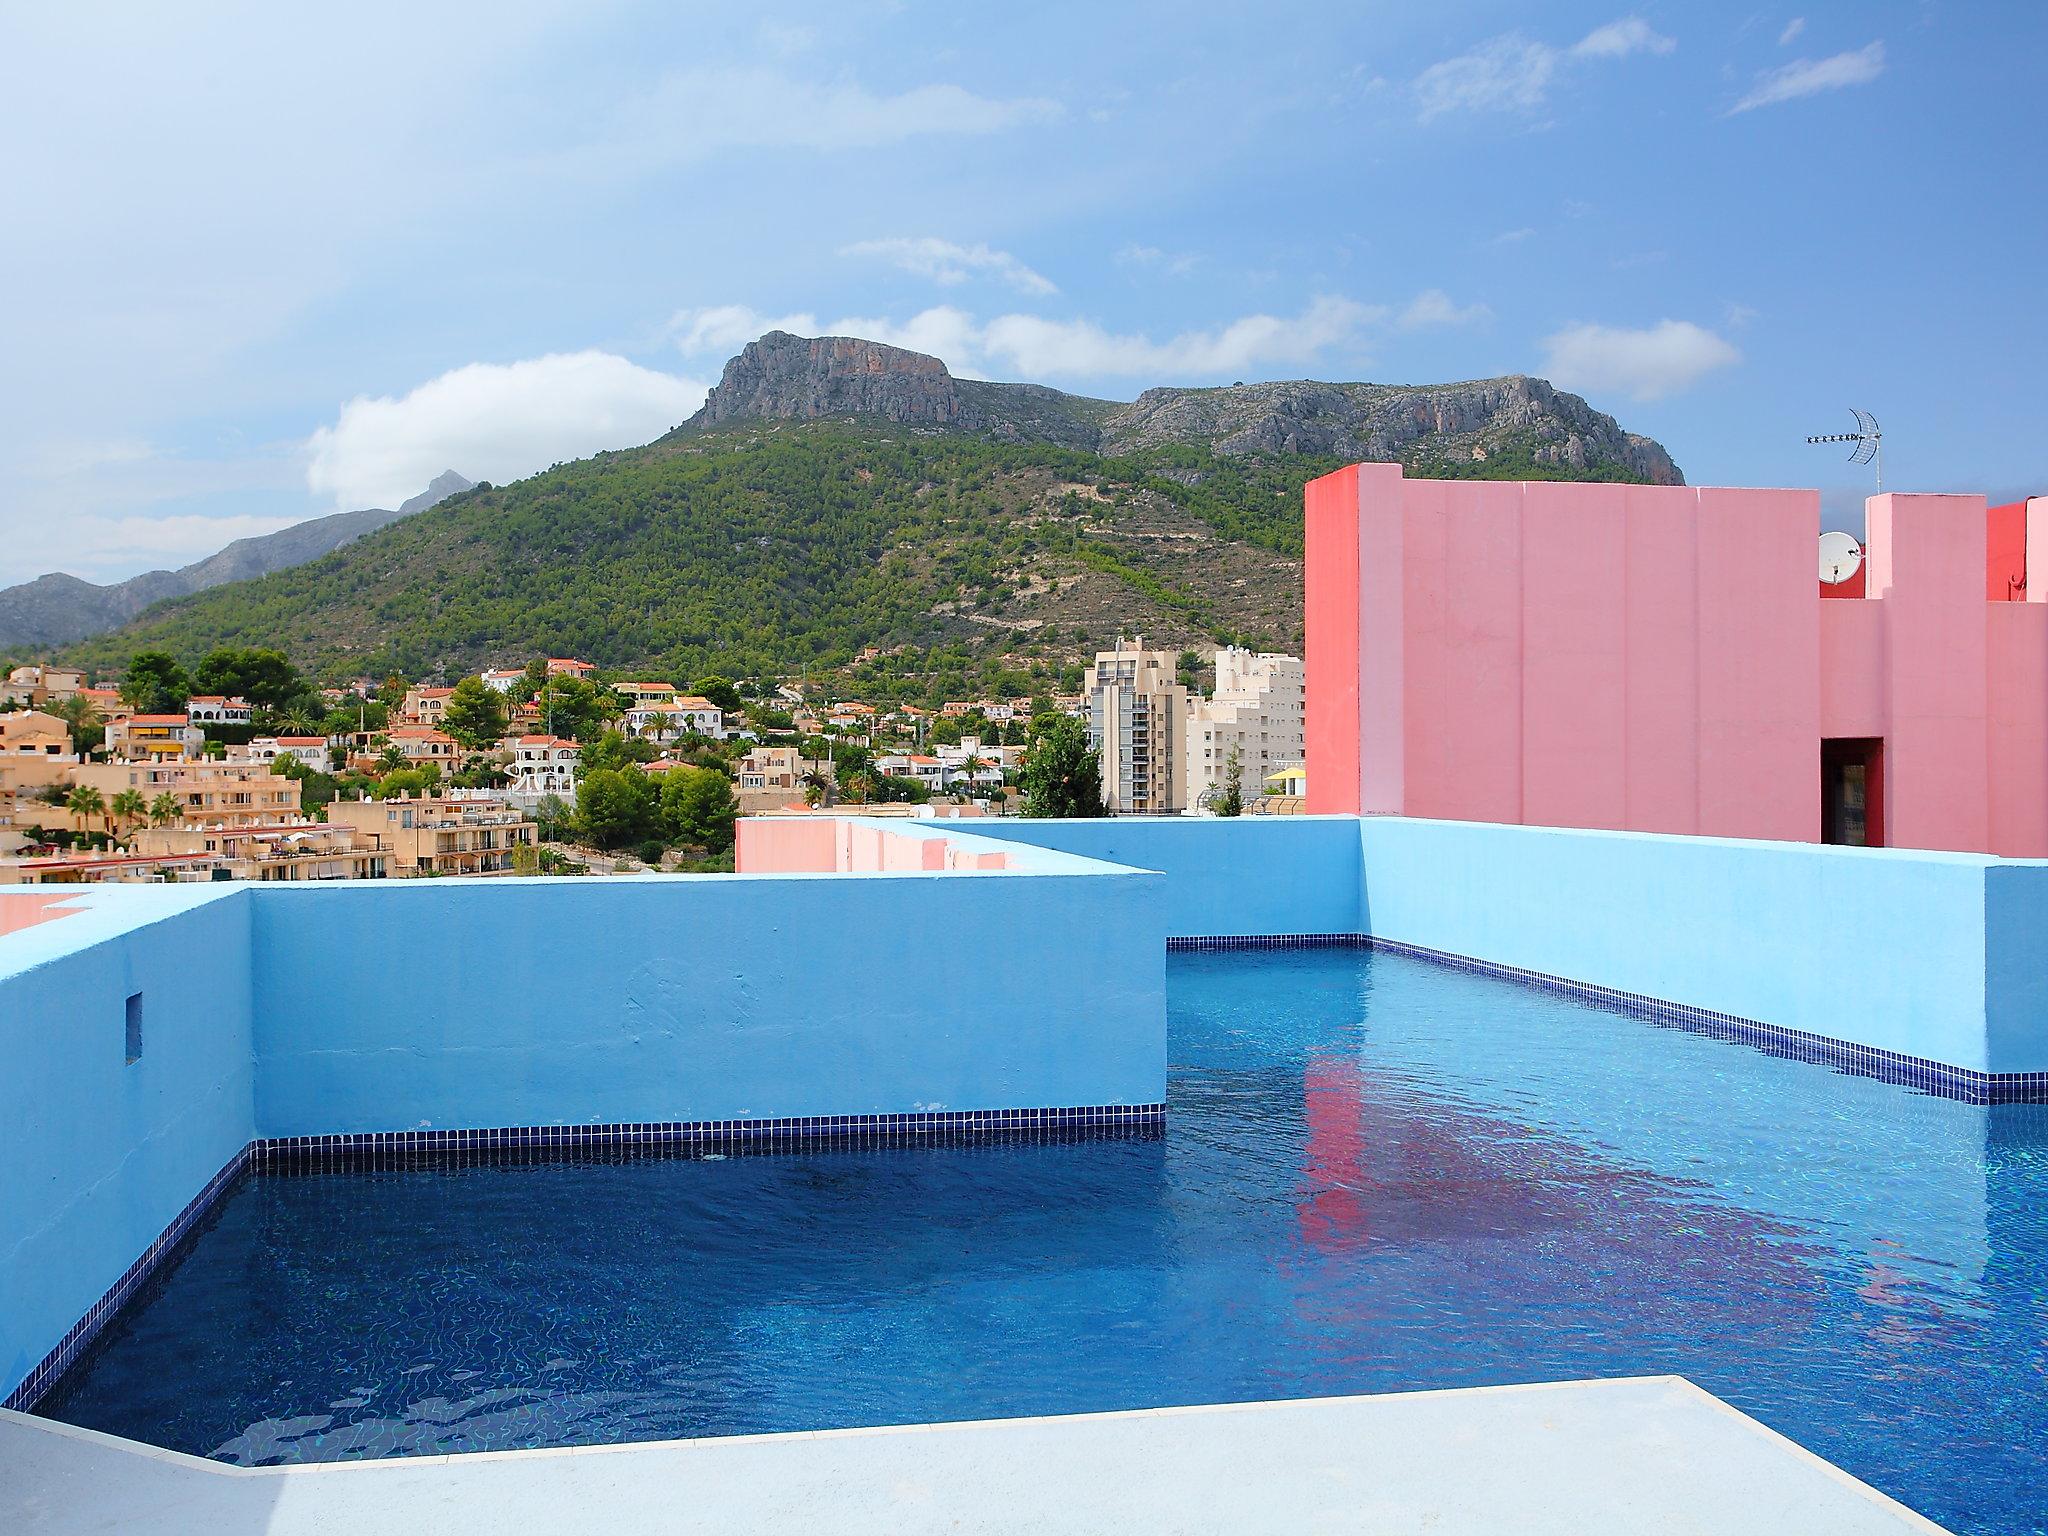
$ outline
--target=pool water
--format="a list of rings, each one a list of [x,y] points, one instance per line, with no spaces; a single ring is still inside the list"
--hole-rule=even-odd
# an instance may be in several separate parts
[[[2048,1109],[1965,1106],[1398,956],[1327,950],[1171,956],[1169,1129],[1159,1137],[420,1167],[393,1172],[251,1177],[231,1194],[206,1232],[40,1406],[46,1415],[247,1465],[1655,1373],[1681,1373],[1958,1532],[2042,1531],[2048,1503]]]

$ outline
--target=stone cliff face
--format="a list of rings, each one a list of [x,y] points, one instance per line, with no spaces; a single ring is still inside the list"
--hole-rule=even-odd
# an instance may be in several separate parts
[[[1506,453],[1524,454],[1536,464],[1573,472],[1615,468],[1649,483],[1682,484],[1682,476],[1662,447],[1543,380],[1522,376],[1425,387],[1288,381],[1202,389],[1154,388],[1127,405],[1071,395],[1042,386],[958,380],[938,358],[855,338],[803,338],[772,331],[735,356],[687,429],[698,430],[733,422],[867,416],[911,426],[975,432],[1005,441],[1045,441],[1115,455],[1172,444],[1199,443],[1220,454],[1297,454],[1466,466]]]
[[[687,427],[697,429],[746,420],[812,420],[842,416],[871,416],[902,424],[980,433],[1002,441],[1051,441],[1077,447],[1094,448],[1100,419],[1112,406],[1036,385],[991,383],[955,379],[941,359],[857,338],[803,338],[771,331],[727,362],[722,378]]]
[[[1291,381],[1207,389],[1150,389],[1105,424],[1102,451],[1120,453],[1171,442],[1208,442],[1220,453],[1301,453],[1380,461],[1406,459],[1410,449],[1426,443],[1437,457],[1480,461],[1510,446],[1525,447],[1536,463],[1581,471],[1600,465],[1618,465],[1639,479],[1658,484],[1682,484],[1682,476],[1664,449],[1649,438],[1625,432],[1615,420],[1539,378],[1515,376],[1427,387]]]

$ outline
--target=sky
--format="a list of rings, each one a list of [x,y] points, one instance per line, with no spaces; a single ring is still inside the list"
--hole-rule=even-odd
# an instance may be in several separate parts
[[[865,336],[937,353],[958,371],[1127,400],[1149,386],[1297,377],[1415,383],[1534,372],[1666,444],[1692,483],[1820,486],[1829,523],[1853,525],[1869,476],[1804,435],[1848,429],[1853,405],[1883,422],[1888,489],[2048,493],[2048,120],[2039,107],[2048,7],[2039,4],[1639,5],[1130,3],[1126,5],[565,3],[113,6],[82,3],[0,13],[0,585],[58,568],[102,582],[205,556],[230,540],[341,509],[395,505],[445,468],[501,483],[595,451],[646,442],[690,415],[730,354],[765,328]]]

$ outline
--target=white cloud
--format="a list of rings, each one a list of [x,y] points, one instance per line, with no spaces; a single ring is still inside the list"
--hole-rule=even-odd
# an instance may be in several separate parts
[[[1501,232],[1493,237],[1489,243],[1495,245],[1511,245],[1520,243],[1534,236],[1536,232],[1532,227],[1521,227]]]
[[[1456,305],[1446,293],[1439,289],[1431,289],[1418,294],[1402,311],[1396,323],[1404,330],[1462,326],[1478,323],[1490,318],[1492,313],[1487,305],[1477,302],[1461,307]]]
[[[956,84],[929,84],[891,95],[877,94],[850,78],[829,82],[796,78],[776,70],[750,68],[691,69],[672,74],[622,108],[612,142],[592,147],[598,163],[613,171],[634,159],[660,163],[701,159],[726,149],[765,147],[840,150],[894,145],[916,137],[982,135],[1060,118],[1061,104],[1045,98],[994,99],[975,94]]]
[[[1806,22],[1804,17],[1795,17],[1788,22],[1779,35],[1778,42],[1779,46],[1788,46],[1805,31]]]
[[[1606,24],[1593,30],[1570,50],[1575,57],[1620,58],[1640,51],[1665,56],[1676,48],[1675,40],[1657,33],[1642,18],[1630,16]]]
[[[1389,308],[1328,295],[1311,301],[1298,315],[1251,314],[1211,328],[1189,330],[1165,339],[1112,331],[1087,319],[1053,319],[1016,312],[981,320],[954,306],[934,306],[901,321],[879,316],[847,316],[819,328],[805,315],[774,321],[741,305],[685,312],[678,318],[679,343],[696,337],[705,347],[730,347],[776,327],[798,334],[855,336],[938,356],[959,376],[1037,379],[1049,377],[1144,378],[1147,382],[1241,374],[1276,367],[1306,367],[1333,350],[1360,351],[1376,331],[1401,320]],[[1485,313],[1482,305],[1459,309],[1433,290],[1417,297],[1403,313],[1417,324],[1464,323]]]
[[[314,432],[308,442],[307,484],[317,494],[331,496],[337,508],[394,507],[445,469],[500,483],[527,476],[560,461],[647,442],[687,418],[705,398],[705,386],[595,350],[552,355],[506,364],[471,364],[442,374],[400,397],[357,398],[345,404],[335,422]]]
[[[1653,401],[1685,390],[1709,373],[1741,362],[1741,354],[1731,343],[1691,322],[1666,319],[1646,329],[1632,329],[1585,324],[1568,327],[1545,339],[1544,374],[1558,386],[1582,393],[1622,393],[1637,401]]]
[[[1598,27],[1567,49],[1512,33],[1500,35],[1456,57],[1429,66],[1413,82],[1420,115],[1424,122],[1453,111],[1536,111],[1547,103],[1549,90],[1560,71],[1575,61],[1621,59],[1637,53],[1670,54],[1676,41],[1657,33],[1639,17],[1629,16]]]
[[[1133,243],[1118,249],[1113,258],[1118,265],[1157,270],[1169,276],[1185,276],[1195,268],[1201,258],[1193,253],[1174,253],[1155,246]]]
[[[948,286],[960,283],[977,274],[993,276],[1021,292],[1038,297],[1058,292],[1056,285],[1009,253],[979,243],[967,246],[933,237],[897,237],[853,243],[840,249],[841,256],[874,257],[885,260],[901,269]]]
[[[1730,115],[1873,81],[1882,74],[1885,64],[1884,44],[1880,39],[1859,50],[1848,51],[1820,60],[1801,59],[1780,67],[1760,72],[1749,92],[1730,109]]]
[[[1428,67],[1416,80],[1415,88],[1424,122],[1451,111],[1533,110],[1543,105],[1560,57],[1559,50],[1512,33],[1486,42],[1464,54]]]

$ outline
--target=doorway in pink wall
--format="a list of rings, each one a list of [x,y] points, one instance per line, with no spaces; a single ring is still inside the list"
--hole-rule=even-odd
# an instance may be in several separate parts
[[[1883,806],[1883,743],[1881,738],[1833,738],[1821,741],[1822,807],[1821,842],[1828,844],[1875,847],[1884,845]]]

